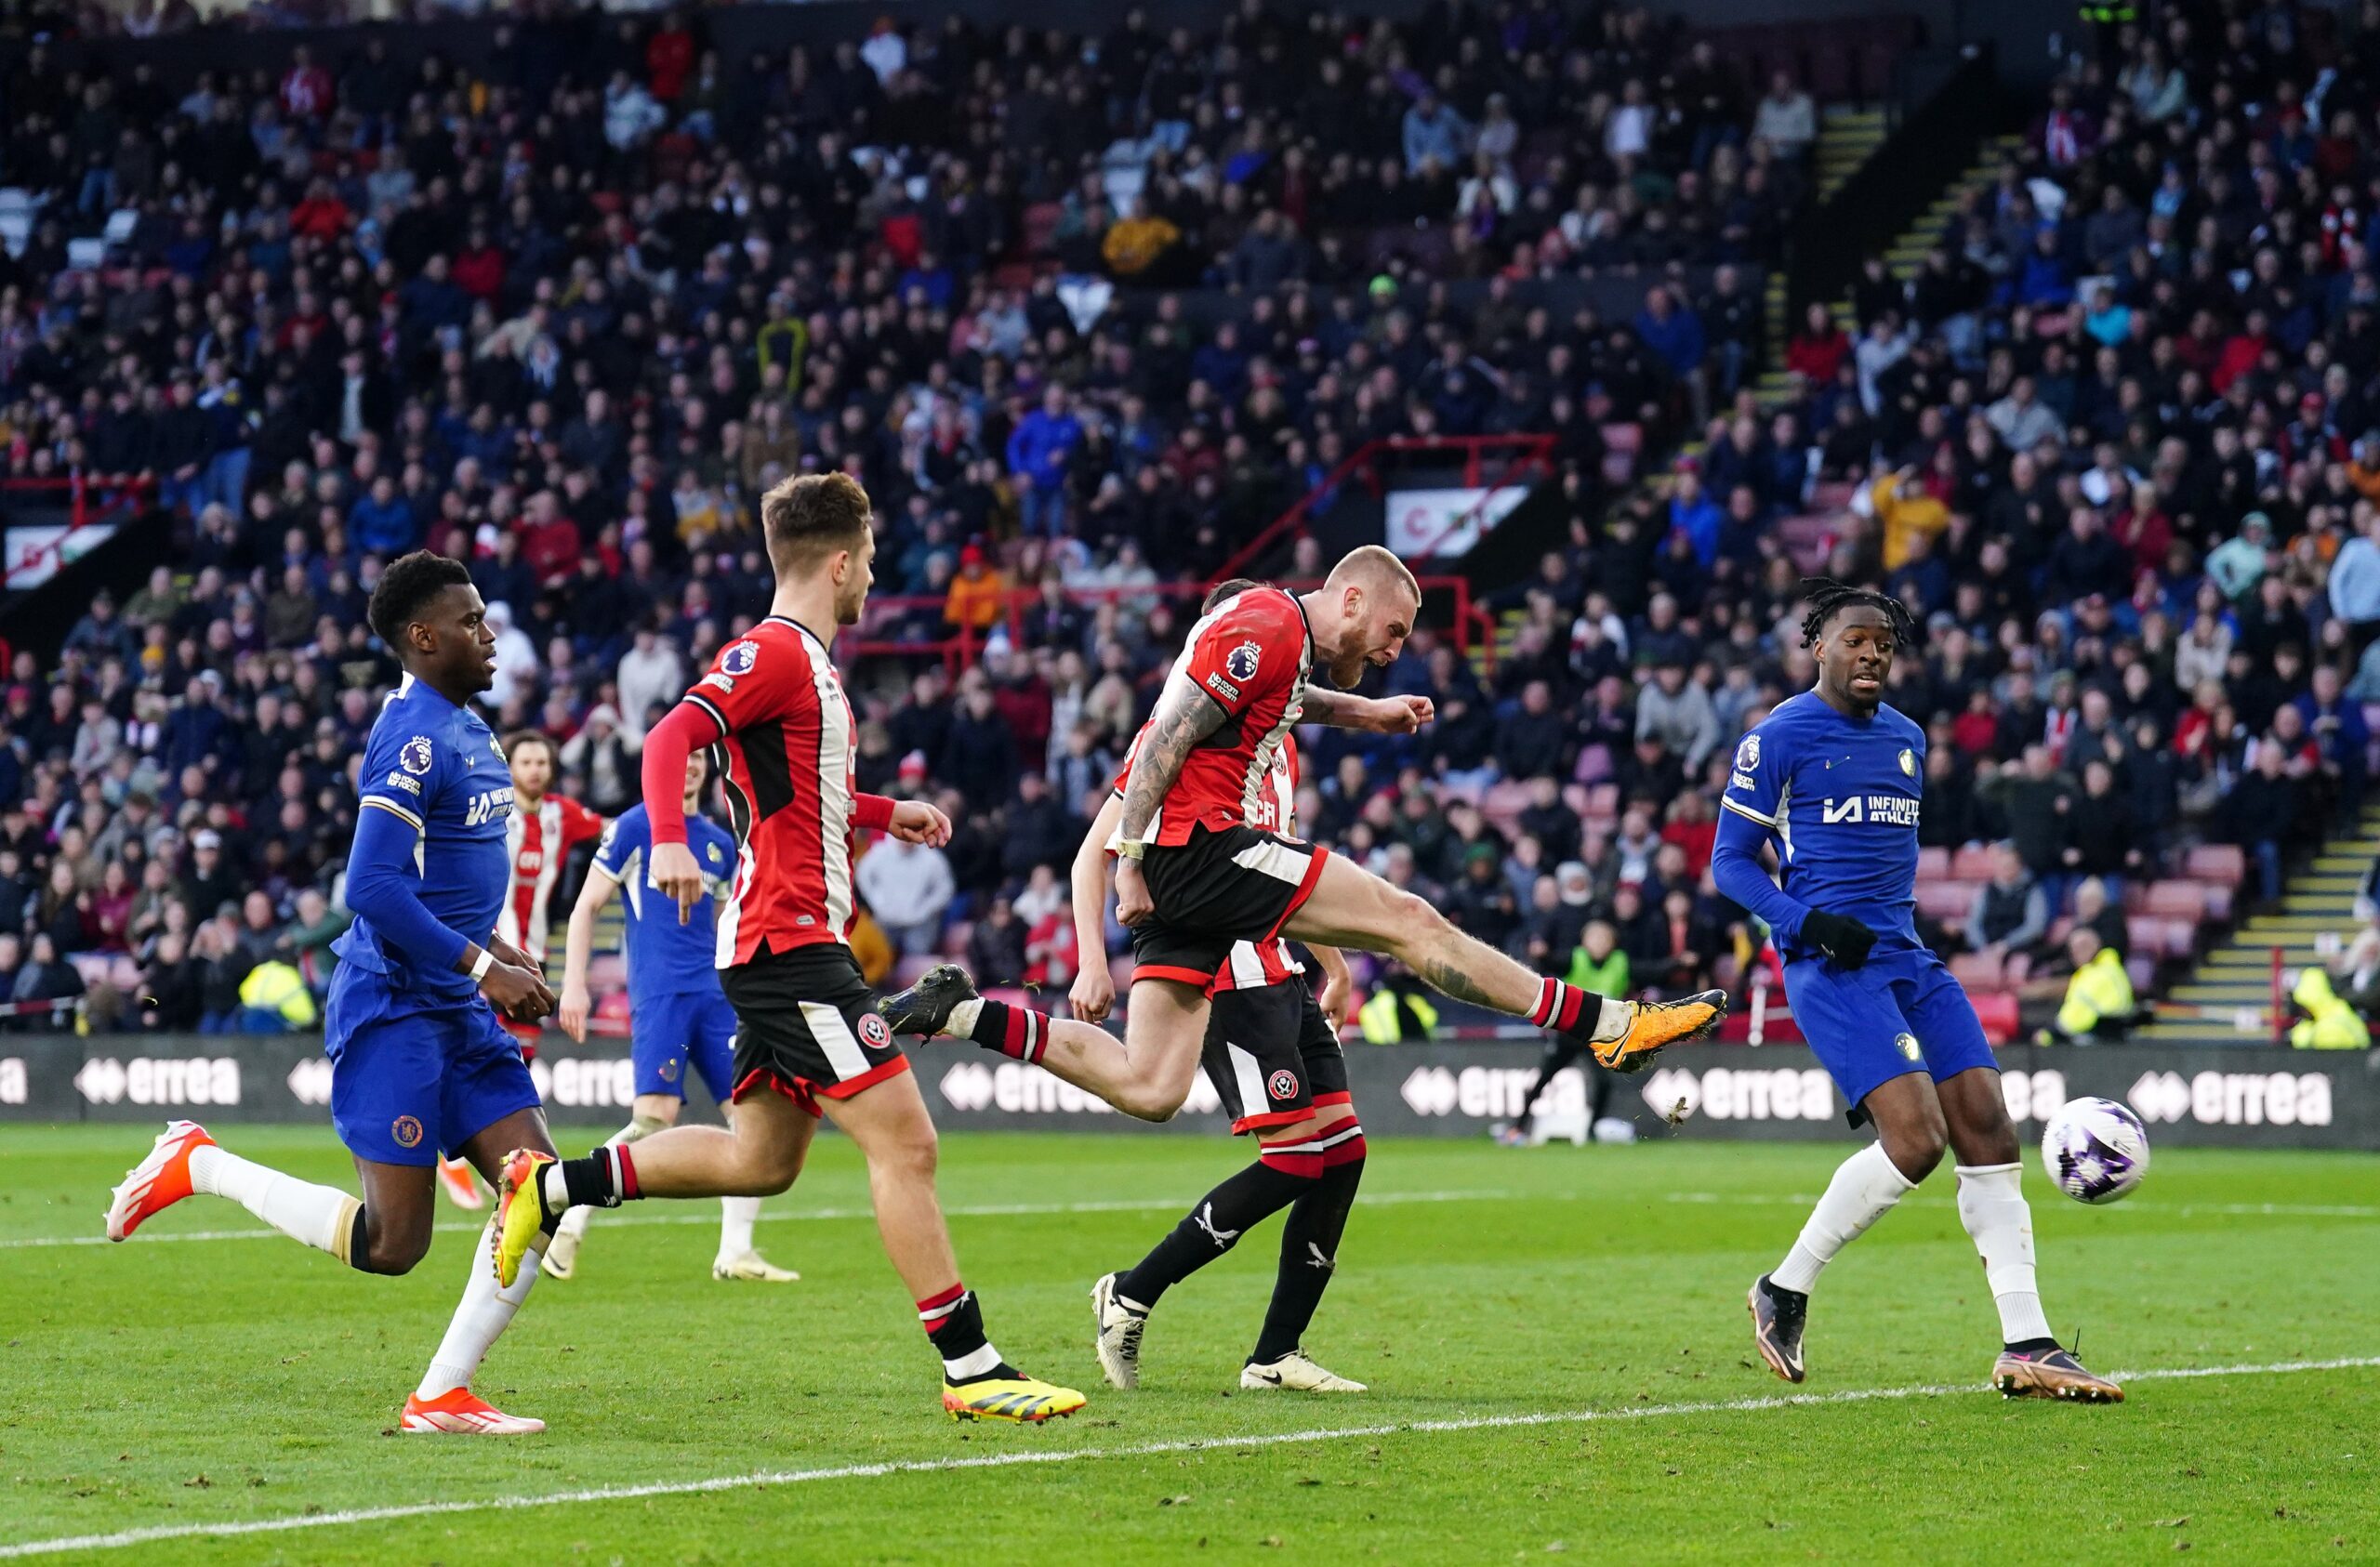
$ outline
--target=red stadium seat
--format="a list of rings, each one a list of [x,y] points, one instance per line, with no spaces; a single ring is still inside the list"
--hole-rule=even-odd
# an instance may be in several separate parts
[[[2237,888],[2244,877],[2244,853],[2238,846],[2202,844],[2188,849],[2185,857],[2183,869],[2189,877],[2204,882],[2216,883],[2228,888]]]
[[[596,1001],[590,1019],[590,1033],[613,1036],[625,1036],[630,1028],[631,1013],[628,999],[625,991],[614,991],[603,994]]]
[[[1984,846],[1970,845],[1960,849],[1953,857],[1950,874],[1957,879],[1970,881],[1987,881],[1992,878],[1993,867],[1992,849]]]
[[[1951,959],[1950,966],[1954,979],[1970,994],[1996,992],[2004,986],[2003,966],[1998,959],[1980,954],[1961,954]]]
[[[1971,995],[1970,999],[1988,1040],[1995,1046],[2006,1044],[2016,1038],[2021,1025],[2018,998],[2012,993],[2003,992]]]
[[[1939,846],[1920,848],[1917,874],[1920,882],[1948,876],[1950,865],[1950,852]]]
[[[2126,927],[2129,947],[2133,953],[2163,955],[2168,950],[2168,927],[2171,922],[2160,916],[2149,915],[2133,915],[2126,919]]]
[[[1604,782],[1592,784],[1589,790],[1589,811],[1592,815],[1607,818],[1618,816],[1620,801],[1620,790],[1616,783]]]
[[[2163,949],[2167,956],[2181,959],[2189,958],[2196,951],[2199,926],[2189,920],[2173,919],[2165,922],[2165,937]]]
[[[2204,884],[2190,880],[2164,880],[2151,884],[2147,892],[2144,907],[2146,913],[2165,917],[2197,921],[2204,918],[2207,913],[2208,892]]]
[[[1949,880],[1928,880],[1921,877],[1916,886],[1917,911],[1920,915],[1933,920],[1964,921],[1972,906],[1974,889],[1972,884]]]
[[[626,967],[624,955],[611,953],[592,955],[588,968],[588,986],[591,994],[601,995],[624,990],[626,983]]]

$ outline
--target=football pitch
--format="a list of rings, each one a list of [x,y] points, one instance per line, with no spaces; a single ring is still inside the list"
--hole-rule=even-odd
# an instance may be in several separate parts
[[[1308,1350],[1372,1391],[1339,1398],[1240,1392],[1236,1380],[1271,1288],[1278,1220],[1166,1297],[1150,1323],[1140,1391],[1104,1389],[1089,1350],[1091,1281],[1130,1261],[1243,1154],[1216,1139],[981,1133],[945,1139],[942,1184],[964,1271],[1009,1359],[1091,1395],[1088,1411],[1045,1429],[949,1423],[910,1304],[879,1251],[851,1145],[822,1137],[801,1184],[767,1205],[760,1244],[804,1278],[783,1287],[711,1282],[717,1205],[647,1203],[597,1219],[574,1282],[540,1284],[476,1387],[551,1429],[515,1440],[396,1436],[394,1418],[452,1310],[479,1222],[448,1207],[430,1259],[403,1281],[358,1277],[207,1198],[164,1215],[126,1245],[96,1244],[107,1192],[157,1129],[119,1126],[0,1131],[0,1559],[185,1562],[1267,1561],[1705,1560],[1967,1561],[2380,1560],[2380,1168],[2370,1155],[2160,1151],[2143,1191],[2115,1208],[2081,1208],[2028,1172],[2050,1317],[2092,1366],[2128,1376],[2130,1402],[2111,1409],[2005,1402],[1984,1388],[1997,1322],[1945,1169],[1835,1263],[1813,1300],[1807,1385],[1788,1389],[1750,1351],[1744,1289],[1789,1242],[1844,1146],[1686,1144],[1520,1151],[1449,1141],[1380,1141]],[[313,1179],[353,1184],[328,1130],[224,1126],[225,1144]]]

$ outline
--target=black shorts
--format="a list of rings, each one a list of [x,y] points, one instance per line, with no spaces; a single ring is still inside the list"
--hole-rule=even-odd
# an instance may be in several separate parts
[[[1146,845],[1142,868],[1156,912],[1133,931],[1137,976],[1206,986],[1213,978],[1237,941],[1270,941],[1309,897],[1319,878],[1329,850],[1276,833],[1238,825],[1218,829],[1198,825],[1183,846]]]
[[[1200,1063],[1238,1135],[1298,1122],[1319,1108],[1351,1103],[1347,1065],[1339,1038],[1324,1018],[1305,980],[1293,977],[1288,982],[1258,989],[1221,991],[1213,995]]]
[[[738,1020],[733,1065],[734,1101],[761,1087],[783,1093],[813,1115],[819,1113],[818,1098],[842,1099],[908,1069],[907,1060],[875,1007],[875,998],[848,946],[824,942],[780,953],[762,950],[747,962],[721,971],[722,986]]]

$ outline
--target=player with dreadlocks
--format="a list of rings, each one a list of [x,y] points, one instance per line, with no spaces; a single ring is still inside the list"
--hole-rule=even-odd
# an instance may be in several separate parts
[[[2001,1320],[2003,1345],[1990,1379],[2004,1394],[2112,1403],[2123,1398],[2117,1383],[2089,1372],[2053,1337],[2038,1295],[2030,1210],[2020,1189],[2021,1157],[1993,1056],[1970,1003],[1946,966],[1918,940],[1913,918],[1925,731],[1882,700],[1894,658],[1917,629],[1905,605],[1871,590],[1818,578],[1802,584],[1809,605],[1802,634],[1818,666],[1815,688],[1785,701],[1739,742],[1726,791],[1712,866],[1719,889],[1766,921],[1784,964],[1784,985],[1802,1033],[1845,1098],[1852,1125],[1873,1124],[1879,1137],[1842,1164],[1784,1260],[1755,1282],[1748,1297],[1758,1350],[1779,1377],[1804,1380],[1802,1340],[1810,1295],[1825,1265],[1955,1152],[1959,1215],[1979,1252]],[[1760,855],[1773,844],[1780,880],[1770,879]]]

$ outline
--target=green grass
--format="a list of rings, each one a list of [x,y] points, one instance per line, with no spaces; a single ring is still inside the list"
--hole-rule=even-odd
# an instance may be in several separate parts
[[[553,1429],[510,1442],[394,1437],[392,1420],[450,1312],[473,1237],[451,1228],[411,1278],[364,1279],[279,1238],[160,1243],[170,1232],[254,1229],[236,1206],[195,1199],[122,1247],[17,1244],[98,1233],[106,1192],[152,1135],[133,1126],[0,1131],[0,1543],[883,1463],[1105,1454],[1075,1461],[827,1478],[503,1511],[487,1508],[229,1537],[178,1537],[67,1560],[322,1563],[1075,1560],[1474,1561],[1560,1552],[1604,1560],[2380,1560],[2380,1366],[2138,1382],[2120,1409],[2004,1402],[1980,1387],[1998,1337],[1989,1296],[1941,1175],[1838,1261],[1815,1301],[1805,1395],[1933,1388],[1917,1396],[1746,1406],[1786,1391],[1749,1354],[1743,1289],[1787,1244],[1843,1148],[1706,1144],[1512,1152],[1475,1143],[1379,1142],[1360,1203],[1309,1350],[1373,1391],[1332,1402],[1237,1392],[1235,1378],[1269,1291],[1276,1226],[1170,1295],[1151,1325],[1137,1394],[1102,1389],[1086,1342],[1090,1280],[1131,1259],[1241,1155],[1213,1140],[1143,1136],[971,1136],[947,1139],[942,1183],[963,1265],[1010,1359],[1092,1393],[1086,1414],[1047,1429],[953,1426],[939,1416],[933,1367],[865,1214],[864,1175],[849,1144],[826,1138],[797,1192],[771,1202],[761,1244],[805,1278],[781,1289],[710,1283],[713,1205],[648,1204],[596,1225],[573,1284],[539,1287],[478,1387]],[[2030,1181],[2049,1311],[2098,1367],[2136,1372],[2380,1356],[2380,1180],[2368,1155],[2161,1151],[2151,1182],[2128,1205],[2084,1210]],[[231,1146],[312,1179],[352,1183],[327,1131],[229,1127]],[[1371,1434],[1250,1446],[1249,1439],[1350,1428]],[[1471,1416],[1507,1421],[1487,1429],[1410,1429]],[[1023,1204],[1092,1211],[966,1213]]]

